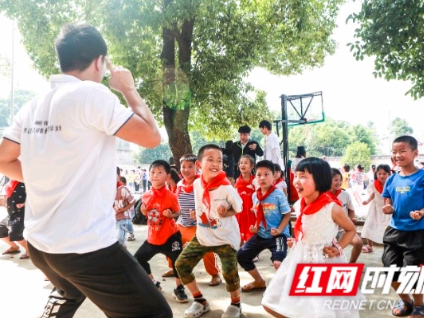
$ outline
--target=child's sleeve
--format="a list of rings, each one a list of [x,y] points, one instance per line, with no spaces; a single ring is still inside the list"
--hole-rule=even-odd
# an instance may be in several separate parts
[[[170,196],[171,200],[171,209],[173,213],[178,212],[180,211],[180,207],[177,196],[172,193]]]
[[[241,212],[243,207],[243,203],[241,198],[237,192],[236,189],[231,186],[227,186],[228,196],[227,195],[227,200],[230,205],[235,212],[239,213]]]
[[[281,214],[285,214],[291,212],[290,205],[289,207],[288,201],[284,193],[281,191],[278,196],[279,202],[279,207],[278,207]]]
[[[347,195],[348,200],[347,201],[347,206],[348,210],[350,210],[354,211],[355,209],[354,204],[352,198],[352,197],[349,192],[345,191],[344,191]],[[342,203],[343,205],[343,202]]]

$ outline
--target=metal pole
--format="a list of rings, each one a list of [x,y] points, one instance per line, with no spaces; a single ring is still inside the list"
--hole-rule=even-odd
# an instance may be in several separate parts
[[[10,125],[12,125],[14,116],[14,69],[15,49],[15,20],[12,20],[12,47],[11,66],[11,84],[10,103]]]

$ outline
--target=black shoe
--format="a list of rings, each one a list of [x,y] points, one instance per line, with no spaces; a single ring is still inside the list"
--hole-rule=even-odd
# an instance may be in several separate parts
[[[190,300],[188,300],[188,296],[186,295],[184,287],[178,287],[174,289],[173,296],[178,302],[182,303],[186,303]]]

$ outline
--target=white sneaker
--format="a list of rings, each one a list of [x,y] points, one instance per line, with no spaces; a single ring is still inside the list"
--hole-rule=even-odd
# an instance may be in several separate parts
[[[225,312],[225,313],[222,314],[221,318],[237,318],[241,317],[241,306],[240,308],[236,306],[232,305],[230,305]]]
[[[191,318],[195,318],[199,317],[204,313],[208,312],[210,309],[209,304],[207,301],[204,306],[201,303],[194,301],[190,307],[184,312],[184,317]]]

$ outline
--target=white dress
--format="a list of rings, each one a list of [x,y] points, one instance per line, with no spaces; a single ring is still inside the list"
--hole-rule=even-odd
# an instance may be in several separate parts
[[[267,287],[262,300],[263,305],[284,316],[291,318],[300,318],[305,317],[312,318],[348,318],[359,317],[358,310],[329,310],[324,304],[330,300],[341,300],[346,299],[358,301],[365,299],[359,291],[357,296],[348,297],[336,296],[288,296],[293,279],[297,264],[302,263],[347,263],[346,259],[344,255],[332,258],[325,258],[323,254],[323,248],[326,246],[331,246],[333,238],[337,235],[338,229],[338,225],[333,222],[331,211],[334,203],[330,203],[322,208],[319,212],[309,215],[303,215],[303,239],[294,245]]]
[[[367,217],[362,230],[361,235],[362,238],[365,238],[377,243],[382,244],[383,240],[384,233],[391,219],[391,214],[385,214],[382,212],[383,200],[382,196],[376,189],[373,183],[368,186],[367,190],[375,195],[373,200],[370,202]]]

